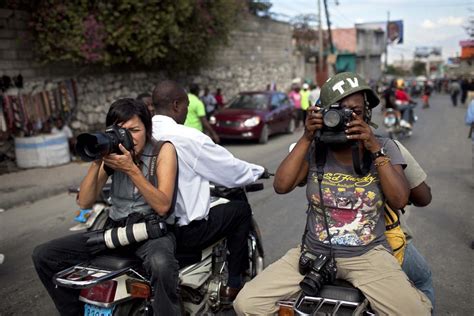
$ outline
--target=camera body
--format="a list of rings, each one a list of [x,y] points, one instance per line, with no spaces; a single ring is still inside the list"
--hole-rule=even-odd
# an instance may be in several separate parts
[[[323,116],[323,127],[320,131],[315,137],[319,137],[319,140],[327,144],[332,144],[345,143],[348,141],[347,136],[345,132],[346,124],[352,120],[352,116],[353,110],[343,107],[339,104],[333,104],[327,108],[323,108],[321,112]]]
[[[299,270],[300,274],[305,275],[304,279],[300,282],[300,286],[306,295],[315,296],[318,294],[324,284],[331,284],[336,280],[337,268],[334,261],[329,255],[319,254],[314,254],[307,251],[303,251],[299,260]]]
[[[119,144],[121,144],[128,150],[132,150],[134,146],[133,139],[129,131],[125,128],[120,127],[116,125],[111,125],[106,128],[105,132],[87,133],[80,134],[77,138],[76,151],[83,161],[90,162],[101,158],[109,154],[115,153],[120,154]]]

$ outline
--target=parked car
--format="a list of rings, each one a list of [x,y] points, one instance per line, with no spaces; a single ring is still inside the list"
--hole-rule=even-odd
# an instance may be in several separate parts
[[[274,91],[256,91],[252,92],[241,92],[224,108],[220,110],[210,117],[210,123],[221,139],[247,139],[256,140],[260,143],[266,143],[270,135],[283,132],[290,133],[294,133],[295,127],[294,106],[285,93]]]

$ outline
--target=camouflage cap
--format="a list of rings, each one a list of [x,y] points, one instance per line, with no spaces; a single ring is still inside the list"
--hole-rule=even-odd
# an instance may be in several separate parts
[[[355,73],[351,72],[344,72],[335,75],[327,80],[323,85],[321,89],[320,99],[321,107],[328,107],[333,104],[337,103],[344,98],[354,93],[363,91],[366,92],[367,101],[369,102],[369,107],[372,108],[376,107],[380,102],[379,98],[362,77]]]

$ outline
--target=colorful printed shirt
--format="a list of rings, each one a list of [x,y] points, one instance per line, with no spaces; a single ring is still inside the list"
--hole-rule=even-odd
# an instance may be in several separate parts
[[[369,173],[364,176],[360,176],[355,173],[352,165],[343,165],[337,162],[329,149],[324,172],[324,179],[322,183],[322,191],[333,251],[335,257],[352,257],[359,256],[376,246],[382,244],[390,250],[389,246],[384,236],[385,228],[383,213],[383,206],[385,201],[375,166],[372,164]],[[307,197],[309,204],[308,217],[306,227],[307,231],[304,241],[306,247],[317,253],[329,253],[329,243],[323,215],[320,205],[319,188],[317,180],[314,145],[310,148],[309,159],[309,169],[307,183]],[[382,138],[378,139],[387,151],[393,165],[405,165],[405,162],[399,150],[391,139]]]

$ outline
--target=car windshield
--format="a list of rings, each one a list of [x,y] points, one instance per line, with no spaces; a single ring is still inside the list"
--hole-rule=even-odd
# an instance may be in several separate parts
[[[229,108],[234,109],[250,109],[263,110],[267,108],[268,102],[268,96],[265,94],[243,94],[238,96],[233,100],[229,106]]]

